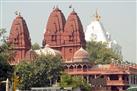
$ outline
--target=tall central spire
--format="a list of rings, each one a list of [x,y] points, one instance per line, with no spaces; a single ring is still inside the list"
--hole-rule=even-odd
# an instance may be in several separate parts
[[[86,43],[84,38],[85,36],[84,37],[83,27],[79,17],[75,11],[73,10],[68,17],[68,18],[65,25],[63,35],[62,33],[62,37],[61,40],[62,38],[61,44],[62,42],[62,53],[65,60],[70,60],[72,59],[75,52],[76,51],[81,47],[84,47],[85,49],[85,43]]]
[[[59,48],[61,44],[61,34],[64,30],[64,26],[66,22],[66,20],[63,13],[62,12],[58,7],[54,7],[56,8],[53,8],[53,10],[50,15],[48,21],[46,28],[46,31],[44,35],[43,45],[44,47],[47,43],[50,47],[57,49],[61,49]]]

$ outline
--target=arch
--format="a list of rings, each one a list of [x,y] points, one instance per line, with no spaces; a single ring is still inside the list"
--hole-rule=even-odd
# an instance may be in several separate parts
[[[78,64],[80,65],[77,65],[77,71],[83,70],[82,69],[82,65]]]
[[[69,68],[69,71],[73,71],[74,68],[72,64]]]
[[[68,69],[69,68],[66,64],[64,67],[64,69]]]
[[[88,70],[88,66],[87,65],[83,65],[83,71],[87,71]]]

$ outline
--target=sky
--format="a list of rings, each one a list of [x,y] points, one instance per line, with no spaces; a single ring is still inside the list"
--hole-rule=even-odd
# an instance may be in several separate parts
[[[45,31],[48,18],[53,9],[54,6],[58,6],[65,16],[66,20],[70,12],[74,9],[70,8],[72,9],[69,8],[70,4],[74,8],[81,20],[84,30],[85,32],[87,25],[89,25],[90,24],[97,9],[99,10],[99,13],[101,17],[101,21],[106,31],[110,33],[112,38],[113,39],[117,41],[122,48],[122,52],[124,60],[127,60],[131,62],[136,62],[137,64],[136,51],[137,51],[136,46],[137,41],[136,38],[137,33],[136,24],[137,19],[136,18],[137,6],[136,8],[137,2],[134,0],[128,0],[130,1],[124,0],[97,0],[70,0],[60,0],[56,1],[50,0],[51,1],[41,0],[1,0],[0,3],[0,27],[5,28],[6,28],[7,34],[8,35],[10,31],[11,25],[16,16],[14,12],[17,11],[21,12],[21,16],[25,19],[30,33],[31,39],[32,44],[37,43],[41,45],[42,45],[42,41],[44,37],[44,35],[43,35]]]

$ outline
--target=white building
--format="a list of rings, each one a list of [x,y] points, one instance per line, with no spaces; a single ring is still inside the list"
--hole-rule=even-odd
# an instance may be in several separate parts
[[[94,20],[88,25],[86,30],[85,33],[85,40],[88,41],[93,41],[107,43],[108,45],[107,46],[108,48],[112,48],[114,51],[120,55],[122,55],[121,50],[121,46],[115,41],[117,40],[112,40],[111,37],[111,35],[106,31],[105,30],[101,22],[100,23],[100,18],[101,18],[98,14],[96,10],[96,15]]]

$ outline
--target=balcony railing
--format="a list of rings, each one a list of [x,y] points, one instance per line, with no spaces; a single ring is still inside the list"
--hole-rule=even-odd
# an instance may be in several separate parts
[[[128,85],[128,81],[120,80],[107,80],[107,85]]]

